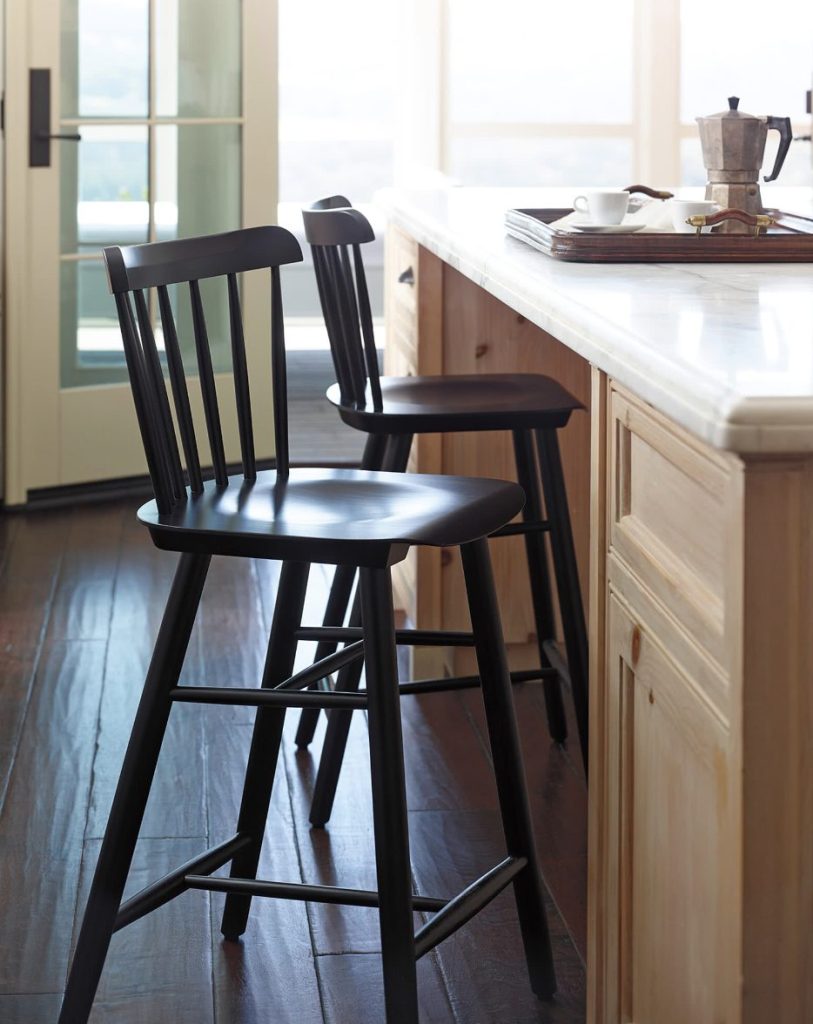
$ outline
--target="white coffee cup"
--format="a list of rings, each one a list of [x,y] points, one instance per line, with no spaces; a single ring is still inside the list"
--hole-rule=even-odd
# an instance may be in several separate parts
[[[573,201],[573,208],[578,212],[586,215],[591,223],[598,225],[616,225],[621,224],[627,212],[630,196],[626,190],[592,190],[576,197]]]
[[[686,222],[689,217],[697,215],[708,215],[719,212],[720,208],[718,204],[712,201],[696,200],[682,200],[673,198],[670,203],[673,227],[676,233],[694,233],[697,229]],[[711,227],[701,229],[703,233],[710,232]]]

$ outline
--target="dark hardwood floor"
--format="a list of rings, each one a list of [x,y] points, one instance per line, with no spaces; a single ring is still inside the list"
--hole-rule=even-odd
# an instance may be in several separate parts
[[[48,1024],[56,1019],[71,949],[148,658],[175,566],[175,556],[155,550],[135,519],[133,502],[0,517],[0,1023]],[[376,914],[371,910],[255,900],[248,932],[240,944],[223,943],[218,928],[223,897],[192,891],[115,936],[91,1020],[107,1024],[344,1024],[382,1021]],[[511,893],[503,893],[489,908],[419,964],[423,1024],[581,1024],[584,1020],[586,794],[575,746],[568,752],[550,745],[539,687],[529,683],[515,690],[555,946],[560,990],[554,1003],[539,1003],[528,988]],[[414,876],[418,892],[449,896],[504,855],[478,692],[403,699]],[[233,834],[253,711],[180,705],[174,711],[130,879],[130,893],[213,843]],[[295,713],[291,713],[261,868],[262,877],[375,888],[365,720],[356,715],[333,817],[326,830],[310,830],[306,816],[319,748],[297,754],[292,741]],[[214,559],[185,672],[185,682],[255,685],[260,675],[278,571],[277,564]],[[305,621],[318,623],[328,574],[314,566]],[[308,661],[311,645],[301,645],[300,661]]]

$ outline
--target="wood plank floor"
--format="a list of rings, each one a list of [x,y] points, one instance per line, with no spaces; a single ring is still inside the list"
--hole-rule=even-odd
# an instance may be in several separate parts
[[[175,565],[175,556],[154,549],[128,501],[0,518],[0,1023],[43,1024],[56,1020],[68,962],[144,673]],[[186,895],[115,936],[91,1020],[100,1024],[345,1024],[383,1020],[375,911],[256,900],[243,942],[223,943],[218,929],[223,897],[199,892]],[[584,1019],[586,792],[575,754],[549,744],[539,687],[529,683],[515,690],[556,954],[560,991],[552,1003],[539,1003],[529,990],[510,891],[419,964],[423,1024],[580,1024]],[[414,875],[417,891],[448,896],[504,855],[478,693],[405,698],[403,710]],[[233,832],[253,711],[179,706],[174,712],[128,886],[129,893]],[[296,717],[291,712],[261,867],[262,877],[375,888],[365,719],[356,715],[333,817],[326,830],[309,829],[307,811],[322,731],[310,752],[297,753],[291,740]],[[259,680],[278,573],[277,564],[221,559],[213,562],[184,674],[186,682],[253,685]],[[327,580],[326,570],[314,566],[305,621],[318,623]],[[303,643],[300,662],[312,654]]]

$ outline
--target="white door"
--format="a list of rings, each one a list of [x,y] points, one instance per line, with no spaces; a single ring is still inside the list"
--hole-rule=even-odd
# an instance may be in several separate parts
[[[275,221],[277,197],[276,2],[259,0],[6,0],[6,242],[5,501],[14,506],[42,489],[144,474],[145,467],[128,387],[116,317],[100,255],[103,246],[195,235]],[[265,367],[267,302],[260,285],[250,284],[244,296],[250,361]],[[227,325],[217,296],[209,312],[215,370],[229,370]],[[264,397],[260,400],[258,434],[266,439],[260,457],[274,454]],[[185,313],[179,303],[179,326],[183,332]]]

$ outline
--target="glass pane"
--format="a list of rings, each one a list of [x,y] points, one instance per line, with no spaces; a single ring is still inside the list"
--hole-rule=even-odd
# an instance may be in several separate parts
[[[61,387],[72,387],[80,384],[105,383],[126,379],[121,337],[114,303],[109,291],[105,269],[101,260],[61,261],[60,325],[61,361]]]
[[[465,185],[514,186],[591,186],[624,187],[632,179],[632,142],[626,139],[586,138],[510,139],[476,138],[458,138],[452,140],[450,148],[451,174]]]
[[[481,122],[628,123],[632,117],[633,0],[571,0],[567,3],[530,3],[526,0],[450,0],[449,25],[450,52],[449,61],[450,112],[452,121]]]
[[[156,33],[156,111],[158,116],[204,117],[238,116],[241,112],[241,0],[161,0],[155,5]]]
[[[774,0],[769,7],[757,0],[681,0],[682,121],[689,124],[697,117],[727,109],[727,96],[738,95],[741,99],[741,109],[747,113],[797,117],[804,120],[804,94],[810,83],[811,59],[811,40],[813,36],[813,5],[795,0]]]
[[[129,244],[148,241],[148,129],[144,126],[85,126],[81,128],[82,142],[64,144],[60,154],[61,252],[74,253],[81,246],[93,246],[98,249],[107,244]]]
[[[235,125],[163,125],[155,128],[156,148],[156,178],[155,217],[156,237],[161,240],[207,234],[237,229],[241,224],[241,128]],[[230,369],[227,293],[221,282],[202,281],[201,286],[213,363],[216,371]],[[187,288],[176,306],[177,327],[185,358],[193,357],[192,324]]]
[[[62,0],[61,23],[61,117],[146,117],[148,113],[148,61],[149,37],[148,0]]]
[[[155,158],[155,209],[156,235],[159,240],[198,235],[236,229],[241,225],[241,128],[236,125],[160,125],[155,130],[156,153]]]

